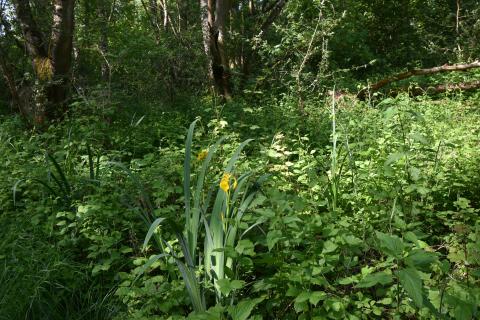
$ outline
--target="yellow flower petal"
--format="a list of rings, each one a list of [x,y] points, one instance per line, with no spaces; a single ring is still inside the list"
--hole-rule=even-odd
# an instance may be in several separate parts
[[[208,154],[208,150],[204,149],[205,150],[200,151],[197,156],[197,160],[200,161],[204,160],[206,158]]]
[[[220,182],[220,187],[224,192],[228,192],[230,188],[230,182],[231,174],[226,172],[225,172],[222,177],[221,181]]]

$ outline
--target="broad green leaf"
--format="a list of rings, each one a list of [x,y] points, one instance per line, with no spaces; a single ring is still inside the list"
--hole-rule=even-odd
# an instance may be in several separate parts
[[[429,252],[422,250],[418,249],[416,250],[412,250],[409,254],[407,258],[405,258],[405,263],[410,266],[419,269],[423,270],[428,269],[428,268],[431,264],[437,260],[437,257],[435,253]]]
[[[195,311],[189,314],[187,318],[189,320],[217,320],[222,318],[222,315],[225,308],[221,306],[217,305],[215,306],[210,308],[206,311]],[[173,318],[176,319],[178,318]]]
[[[339,246],[331,241],[326,241],[323,248],[322,253],[330,253],[335,251],[338,247]]]
[[[348,245],[355,246],[360,246],[363,242],[362,240],[352,235],[346,235],[348,236],[344,236],[343,238]]]
[[[415,167],[410,167],[412,168],[409,168],[410,177],[411,177],[413,181],[418,181],[420,178],[421,174],[421,170]]]
[[[414,233],[410,231],[409,231],[405,233],[403,236],[404,239],[413,243],[416,244],[418,240],[418,238],[415,233]]]
[[[298,303],[304,302],[309,300],[311,293],[312,292],[307,291],[303,291],[295,298],[295,302]]]
[[[312,305],[316,306],[320,300],[324,300],[327,298],[327,294],[325,292],[321,291],[314,291],[316,292],[312,292],[309,297],[309,301]]]
[[[419,142],[422,144],[427,145],[429,141],[428,140],[425,136],[417,132],[413,133],[410,136],[414,141]]]
[[[245,283],[245,281],[239,280],[232,280],[225,278],[223,279],[219,279],[217,283],[220,287],[220,291],[226,296],[228,296],[232,291],[237,290],[242,288]]]
[[[296,313],[300,313],[308,310],[308,303],[307,301],[299,302],[295,301],[294,305],[294,309]]]
[[[379,301],[378,302],[378,303],[386,305],[391,305],[393,301],[391,297],[387,297]]]
[[[458,320],[471,320],[473,315],[472,309],[470,305],[466,303],[461,303],[457,305],[454,310],[455,319]]]
[[[405,155],[404,153],[400,152],[396,153],[393,153],[388,156],[387,159],[384,164],[385,166],[389,166],[389,165],[398,161],[404,157]]]
[[[356,276],[350,276],[348,277],[343,278],[339,280],[338,279],[338,283],[342,285],[347,285],[351,284],[355,282],[357,282],[357,280],[358,280]]]
[[[239,241],[235,249],[239,254],[248,255],[252,256],[255,255],[254,246],[254,245],[251,241],[247,239],[244,239]]]
[[[415,269],[411,268],[405,268],[407,269],[402,269],[398,271],[398,275],[400,282],[402,286],[410,297],[414,302],[416,306],[420,308],[423,307],[422,286],[422,282],[420,277],[418,273]]]
[[[393,256],[397,258],[400,258],[403,251],[404,247],[403,241],[397,236],[393,235],[389,235],[381,232],[376,231],[376,235],[380,242],[380,248],[385,254]]]
[[[298,296],[302,291],[302,289],[295,287],[289,286],[289,287],[286,292],[285,295],[288,297]]]
[[[164,254],[160,254],[152,256],[140,269],[138,273],[137,278],[141,276],[149,267],[161,258],[169,255],[162,253]]]
[[[267,235],[266,238],[268,248],[269,252],[281,238],[282,236],[282,232],[279,230],[270,230]]]
[[[396,107],[388,107],[384,112],[384,116],[385,120],[390,121],[398,112],[398,108]]]
[[[264,298],[258,298],[254,299],[246,299],[239,302],[236,306],[232,306],[228,308],[228,313],[232,318],[232,320],[245,320],[249,317],[255,306],[264,300]]]
[[[480,268],[476,268],[478,269],[475,269],[471,271],[471,275],[475,277],[480,278]]]
[[[391,275],[384,272],[376,272],[378,273],[369,274],[364,277],[356,286],[358,288],[368,288],[374,286],[378,284],[385,285],[390,283],[394,280],[393,279]]]

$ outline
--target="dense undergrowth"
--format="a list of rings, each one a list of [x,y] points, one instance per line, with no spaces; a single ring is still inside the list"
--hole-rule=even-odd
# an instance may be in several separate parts
[[[375,106],[343,98],[335,103],[313,100],[306,102],[306,117],[296,111],[296,97],[287,96],[252,102],[234,102],[221,106],[207,100],[185,101],[185,110],[122,103],[104,106],[94,101],[75,103],[66,120],[41,133],[24,131],[20,120],[8,116],[1,120],[0,131],[0,319],[180,319],[188,316],[193,319],[374,319],[399,318],[423,319],[440,318],[470,319],[479,317],[480,285],[480,147],[480,96],[463,96],[459,94],[434,99],[401,97],[384,100]],[[185,148],[188,125],[199,116],[192,138],[191,159],[192,187],[199,177],[206,149],[225,136],[207,168],[206,181],[201,191],[205,221],[212,220],[208,191],[221,194],[219,183],[231,155],[242,141],[253,138],[240,155],[228,186],[233,190],[243,173],[251,172],[244,200],[254,189],[255,195],[238,223],[238,240],[216,252],[234,261],[221,282],[213,274],[214,287],[201,261],[185,262],[200,281],[206,312],[195,312],[177,263],[187,257],[180,249],[186,198],[183,183]],[[158,218],[164,219],[154,233],[159,246],[143,244],[151,222]],[[201,257],[208,241],[202,220],[197,247]],[[148,260],[161,252],[170,254]]]

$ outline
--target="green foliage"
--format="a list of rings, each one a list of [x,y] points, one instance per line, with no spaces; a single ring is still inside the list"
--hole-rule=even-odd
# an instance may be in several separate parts
[[[192,143],[196,120],[189,127],[186,141],[184,171],[185,224],[183,232],[177,229],[176,222],[170,222],[171,228],[176,235],[184,260],[179,258],[167,241],[160,236],[157,242],[164,253],[150,257],[142,271],[164,256],[172,256],[183,279],[194,310],[198,314],[205,313],[206,309],[204,292],[209,286],[202,283],[209,282],[214,286],[217,303],[221,303],[233,290],[242,288],[242,282],[238,280],[230,280],[226,273],[235,274],[235,255],[229,255],[227,250],[234,248],[237,242],[238,232],[241,227],[242,217],[254,199],[256,192],[249,192],[248,189],[243,190],[250,173],[243,174],[238,179],[233,176],[236,162],[240,156],[243,149],[251,140],[244,141],[236,150],[223,171],[223,175],[218,186],[204,186],[207,170],[223,138],[219,139],[212,147],[199,153],[196,160],[203,160],[192,201],[191,192]],[[144,242],[144,249],[159,226],[166,218],[160,217],[151,224]],[[235,318],[242,319],[248,315],[253,307],[240,305],[233,312]],[[203,258],[196,252],[203,221],[205,235],[204,241],[204,254]],[[196,274],[203,269],[207,275],[207,280],[200,279]],[[213,205],[210,210],[211,196],[216,188],[218,191]],[[245,251],[238,248],[244,240],[240,240],[235,250],[241,254]],[[203,266],[195,262],[204,260]]]
[[[406,68],[478,59],[479,11],[476,1],[323,1],[293,0],[269,23],[275,1],[235,1],[227,19],[223,67],[229,67],[233,98],[230,102],[210,93],[209,57],[205,55],[199,8],[190,1],[77,1],[72,98],[63,119],[47,125],[42,132],[26,128],[19,117],[13,116],[8,94],[0,91],[0,319],[257,319],[480,319],[480,201],[479,94],[456,90],[431,97],[401,95],[383,98],[376,92],[367,103],[355,99],[355,92],[369,81]],[[24,99],[34,104],[31,60],[23,55],[22,35],[11,8],[0,26],[0,50]],[[478,79],[478,71],[407,79],[419,84],[463,82]],[[51,4],[30,0],[41,31],[50,35]],[[13,35],[7,35],[5,21],[13,23]],[[7,87],[2,76],[0,87]]]
[[[2,166],[1,194],[3,230],[2,239],[2,298],[9,318],[30,312],[27,307],[11,308],[15,291],[39,292],[17,304],[38,308],[48,305],[50,319],[68,311],[73,319],[89,306],[92,317],[125,319],[168,318],[216,319],[221,318],[350,318],[354,319],[415,317],[468,319],[478,316],[479,247],[478,196],[479,192],[477,132],[478,115],[474,97],[457,101],[452,98],[439,101],[401,97],[382,101],[375,109],[357,102],[354,108],[344,100],[315,111],[303,128],[287,127],[281,132],[274,130],[276,123],[301,121],[286,112],[285,104],[271,105],[264,125],[251,129],[268,112],[262,108],[249,111],[248,105],[220,114],[213,109],[201,111],[210,122],[199,122],[184,135],[175,134],[185,118],[148,113],[138,125],[130,126],[129,136],[149,142],[164,136],[160,146],[127,145],[123,139],[124,123],[131,124],[129,117],[117,119],[118,124],[94,133],[89,144],[84,140],[89,128],[102,127],[103,115],[78,115],[42,134],[26,133],[15,141],[10,138],[20,123],[9,120],[2,124],[0,146],[5,161]],[[259,172],[271,175],[265,182],[250,179]],[[251,135],[256,137],[256,144],[238,143]],[[221,189],[220,183],[225,172],[232,174]],[[72,128],[70,136],[64,137],[65,126]],[[38,278],[39,270],[49,270],[44,277]],[[459,126],[450,126],[451,119],[457,119]],[[26,259],[34,251],[37,259]],[[65,193],[71,204],[65,206]],[[51,157],[44,158],[47,147]],[[283,112],[283,118],[273,115]]]

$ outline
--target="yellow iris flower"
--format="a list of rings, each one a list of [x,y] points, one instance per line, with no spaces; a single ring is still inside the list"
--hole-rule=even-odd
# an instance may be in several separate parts
[[[227,193],[230,189],[230,181],[233,179],[232,189],[236,189],[237,185],[237,180],[232,174],[225,172],[223,175],[219,185],[222,190]]]
[[[208,150],[204,149],[205,150],[200,151],[197,156],[197,160],[200,161],[204,160],[206,158],[208,154]]]

